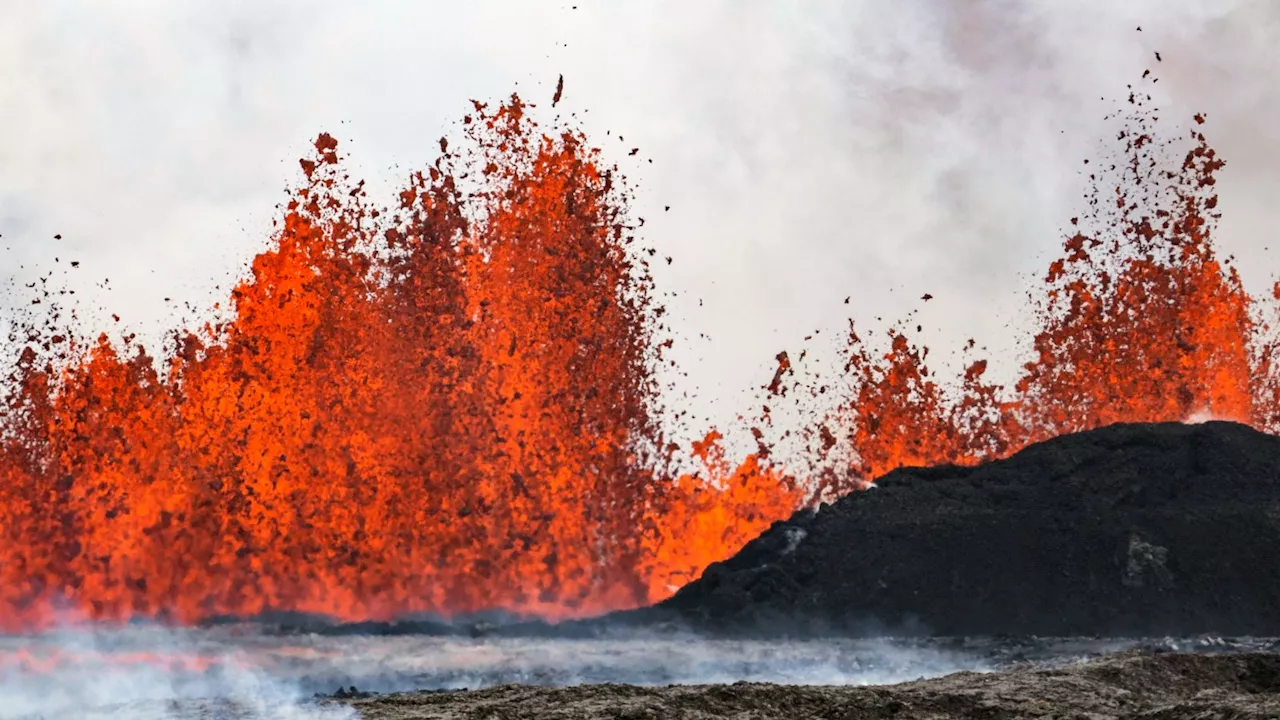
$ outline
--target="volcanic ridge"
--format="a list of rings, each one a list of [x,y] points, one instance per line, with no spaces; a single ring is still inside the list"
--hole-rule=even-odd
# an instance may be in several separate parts
[[[1280,438],[1231,422],[1200,423],[1118,424],[1036,443],[1008,458],[973,467],[900,468],[881,477],[874,486],[777,523],[728,560],[710,565],[700,578],[657,606],[617,617],[647,622],[674,621],[706,631],[735,633],[854,633],[883,632],[944,635],[1149,636],[1181,634],[1280,635],[1275,599],[1280,595]]]

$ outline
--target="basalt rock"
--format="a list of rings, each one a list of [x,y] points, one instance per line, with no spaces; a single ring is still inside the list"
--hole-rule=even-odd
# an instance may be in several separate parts
[[[1201,424],[1120,424],[1031,445],[1009,458],[976,467],[905,468],[888,473],[871,488],[778,524],[662,604],[638,615],[648,620],[671,619],[708,631],[759,633],[889,632],[943,635],[1280,635],[1280,439],[1236,423],[1212,422]]]

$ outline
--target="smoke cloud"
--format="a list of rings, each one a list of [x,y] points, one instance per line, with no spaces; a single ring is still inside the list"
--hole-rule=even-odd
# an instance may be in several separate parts
[[[80,629],[33,637],[0,637],[0,718],[28,720],[59,718],[161,720],[202,717],[234,718],[238,720],[345,720],[358,717],[350,708],[318,705],[304,694],[298,681],[270,671],[252,642],[234,643],[196,631],[182,631],[151,627],[139,627],[116,631]]]
[[[940,364],[969,336],[987,346],[996,374],[1016,367],[1027,283],[1042,270],[1068,218],[1080,211],[1081,159],[1097,153],[1111,130],[1100,121],[1146,68],[1158,74],[1166,118],[1178,123],[1203,110],[1211,140],[1228,162],[1222,181],[1221,246],[1238,257],[1248,287],[1260,292],[1276,265],[1269,249],[1269,201],[1280,191],[1277,65],[1271,42],[1280,28],[1280,8],[1263,0],[1021,2],[944,0],[773,2],[520,3],[500,0],[461,4],[233,2],[215,4],[131,3],[128,8],[72,0],[35,4],[0,1],[0,101],[0,280],[30,282],[58,258],[82,263],[68,275],[88,316],[157,337],[177,316],[202,317],[267,240],[274,208],[310,138],[325,129],[342,139],[357,172],[387,196],[406,173],[430,161],[437,136],[451,133],[469,98],[496,99],[516,89],[549,112],[571,113],[641,187],[635,213],[646,218],[647,239],[674,261],[656,267],[679,336],[675,393],[706,422],[731,427],[769,378],[773,354],[819,329],[828,338],[851,316],[870,328],[916,309]],[[549,108],[559,74],[566,79],[562,102]]]
[[[967,670],[988,670],[988,660],[960,649],[875,639],[789,642],[711,640],[692,636],[637,636],[595,640],[336,635],[271,635],[247,625],[217,628],[177,630],[148,627],[90,631],[81,629],[34,637],[0,638],[0,718],[118,718],[168,720],[209,716],[264,720],[339,720],[356,717],[350,710],[313,699],[316,693],[327,694],[354,686],[365,692],[474,689],[512,683],[562,686],[585,683],[625,683],[645,685],[723,683],[750,681],[798,684],[885,684]]]

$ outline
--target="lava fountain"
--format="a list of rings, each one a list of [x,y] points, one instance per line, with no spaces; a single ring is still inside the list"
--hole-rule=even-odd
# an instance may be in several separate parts
[[[956,381],[939,380],[927,365],[928,350],[895,328],[882,354],[850,328],[843,375],[808,387],[840,398],[834,411],[808,414],[814,461],[803,474],[775,465],[767,445],[741,462],[728,458],[715,431],[693,446],[695,473],[676,474],[675,447],[664,439],[656,369],[669,342],[629,209],[626,182],[575,129],[541,129],[517,96],[493,109],[479,103],[465,120],[461,150],[441,141],[438,161],[409,179],[392,207],[377,207],[343,170],[335,139],[321,134],[269,245],[231,294],[229,320],[174,332],[169,347],[155,356],[131,338],[87,340],[44,290],[32,300],[44,308],[9,338],[16,351],[0,431],[0,630],[34,630],[68,618],[115,622],[144,617],[186,624],[212,616],[300,610],[345,620],[384,619],[410,613],[455,614],[494,608],[555,618],[626,608],[661,599],[803,504],[857,488],[897,465],[990,460],[1052,435],[1118,421],[1181,420],[1205,413],[1275,429],[1280,422],[1270,305],[1251,299],[1211,242],[1216,215],[1215,175],[1223,165],[1201,132],[1165,137],[1146,96],[1134,91],[1116,157],[1095,165],[1088,214],[1078,219],[1032,304],[1040,325],[1018,380],[1008,388],[985,380],[987,361],[974,360]],[[779,394],[803,375],[784,353],[770,391]]]
[[[174,620],[292,610],[351,620],[424,612],[449,614],[491,608],[555,617],[595,612],[657,600],[797,506],[798,494],[781,475],[750,459],[735,469],[718,455],[700,473],[669,480],[663,473],[670,453],[654,423],[661,309],[635,243],[623,180],[577,132],[542,132],[515,96],[495,110],[478,103],[464,122],[467,148],[454,154],[442,140],[439,161],[412,177],[393,208],[377,208],[341,168],[335,139],[321,134],[270,246],[232,293],[232,320],[173,335],[172,348],[158,361],[131,340],[84,342],[52,312],[13,338],[22,348],[6,401],[0,469],[0,505],[6,514],[0,544],[0,622],[10,629],[40,627],[58,618]]]
[[[1247,294],[1229,258],[1220,260],[1212,238],[1219,215],[1215,176],[1224,166],[1200,129],[1205,117],[1196,114],[1194,127],[1184,134],[1164,128],[1148,94],[1134,89],[1123,111],[1109,118],[1120,124],[1115,155],[1089,165],[1086,213],[1070,220],[1071,231],[1029,301],[1038,327],[1015,385],[1007,388],[987,380],[988,360],[971,358],[959,379],[945,381],[928,367],[929,348],[915,343],[899,326],[888,330],[888,348],[879,353],[850,326],[842,375],[834,379],[786,371],[805,400],[834,390],[841,402],[806,431],[813,456],[815,498],[844,494],[895,468],[949,463],[972,464],[1005,456],[1033,442],[1118,422],[1190,421],[1203,416],[1243,422],[1268,431],[1280,431],[1280,387],[1276,370],[1275,300],[1280,298],[1280,283],[1269,298],[1257,300]]]

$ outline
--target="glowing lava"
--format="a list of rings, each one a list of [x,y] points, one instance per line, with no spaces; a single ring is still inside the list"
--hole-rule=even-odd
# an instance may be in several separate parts
[[[660,353],[649,275],[636,260],[622,183],[576,132],[542,133],[517,97],[493,111],[480,105],[466,122],[468,151],[449,155],[412,179],[394,210],[377,210],[340,170],[335,140],[322,134],[271,248],[254,259],[251,276],[233,291],[234,320],[175,338],[175,350],[158,366],[134,344],[77,346],[68,331],[30,328],[5,418],[0,505],[6,513],[0,545],[0,624],[10,628],[38,627],[59,618],[161,617],[186,622],[213,615],[250,615],[275,609],[323,613],[344,619],[385,618],[409,612],[454,613],[489,608],[563,616],[633,606],[661,597],[798,505],[797,492],[750,458],[737,470],[718,457],[699,475],[663,480],[663,445],[650,417],[657,389],[650,372]]]
[[[1223,165],[1197,130],[1182,161],[1165,162],[1174,145],[1155,139],[1155,119],[1136,100],[1114,171],[1098,172],[1091,209],[1045,277],[1031,359],[1010,389],[985,381],[986,361],[974,361],[957,383],[940,383],[926,365],[928,352],[896,329],[881,356],[851,331],[839,410],[812,425],[826,467],[797,483],[769,462],[768,446],[739,463],[727,459],[716,432],[694,446],[698,473],[670,473],[653,372],[665,345],[651,281],[634,243],[624,184],[577,132],[541,130],[517,98],[493,110],[478,104],[466,123],[466,147],[412,177],[393,209],[377,209],[340,169],[336,140],[322,134],[270,247],[233,292],[231,320],[176,335],[158,362],[132,341],[83,343],[56,315],[13,338],[20,351],[0,431],[0,629],[31,630],[65,618],[117,621],[141,616],[187,622],[210,616],[293,609],[355,620],[422,612],[449,614],[492,608],[562,617],[633,606],[665,597],[805,501],[860,487],[892,467],[994,458],[1051,435],[1122,420],[1181,420],[1205,413],[1273,428],[1280,417],[1272,335],[1236,275],[1213,251],[1214,175]],[[795,371],[783,353],[771,392]]]
[[[1280,430],[1280,388],[1275,371],[1275,333],[1262,315],[1275,307],[1249,298],[1230,262],[1219,260],[1211,239],[1218,215],[1215,174],[1224,166],[1197,126],[1187,138],[1161,138],[1147,94],[1131,94],[1118,154],[1089,175],[1088,215],[1070,220],[1074,229],[1043,279],[1044,294],[1032,301],[1040,328],[1033,340],[1031,358],[1012,389],[985,382],[986,360],[972,362],[958,383],[939,382],[926,364],[928,349],[913,344],[902,330],[891,329],[889,351],[876,357],[856,333],[850,332],[846,361],[847,399],[812,432],[823,439],[819,450],[841,460],[821,476],[823,493],[844,493],[900,465],[971,464],[1006,455],[1035,441],[1117,422],[1186,421],[1206,417],[1249,423],[1264,429]]]

